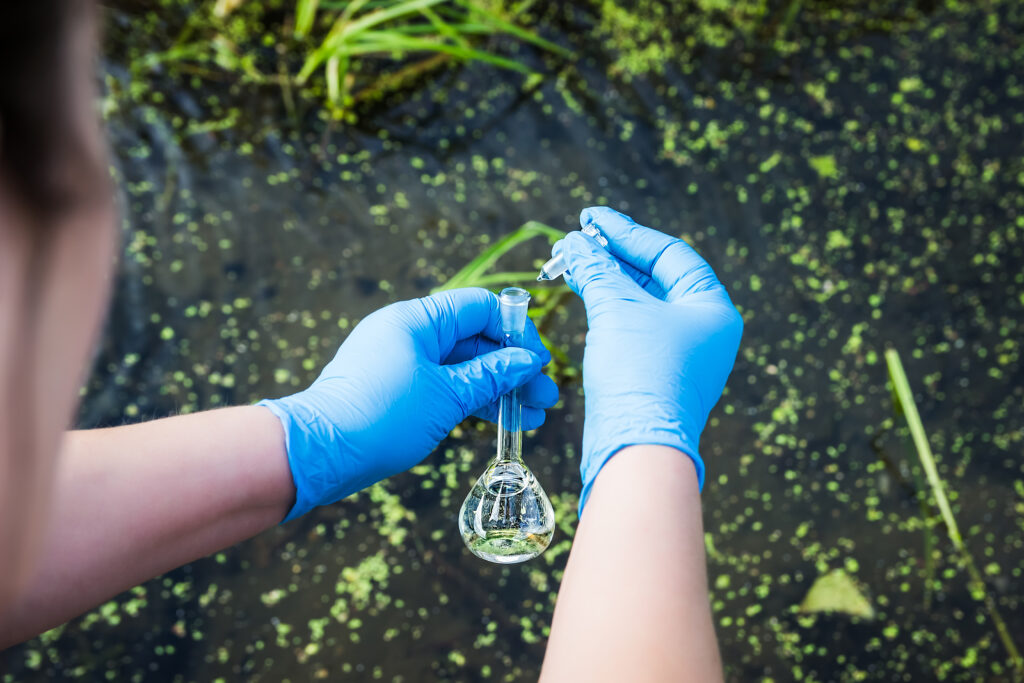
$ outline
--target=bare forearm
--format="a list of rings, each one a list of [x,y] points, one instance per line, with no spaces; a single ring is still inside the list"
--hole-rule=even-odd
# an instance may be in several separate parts
[[[605,465],[595,482],[570,555],[558,599],[541,680],[634,681],[718,681],[723,676],[709,607],[699,490],[691,460],[674,449],[658,446],[636,446],[624,449]]]
[[[240,407],[170,418],[132,426],[68,433],[62,452],[53,512],[42,558],[30,585],[0,617],[0,649],[55,626],[120,592],[162,572],[241,541],[282,520],[294,496],[280,422],[262,407]]]

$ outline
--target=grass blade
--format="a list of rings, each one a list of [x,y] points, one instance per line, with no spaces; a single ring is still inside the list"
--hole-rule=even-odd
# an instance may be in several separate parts
[[[190,59],[195,59],[199,61],[204,61],[208,59],[208,46],[204,43],[192,43],[175,46],[165,51],[146,54],[133,60],[131,65],[133,69],[151,69],[163,64]]]
[[[438,4],[446,0],[410,0],[385,8],[381,8],[373,11],[348,24],[343,31],[343,35],[349,35],[363,31],[391,20],[409,14],[417,13],[423,9]]]
[[[395,1],[393,0],[362,0],[358,3],[351,0],[322,0],[320,3],[320,8],[338,11],[348,11],[351,6],[355,4],[373,9],[378,7],[387,6]],[[360,8],[357,7],[353,12]]]
[[[474,279],[471,285],[463,285],[461,286],[489,287],[494,285],[509,284],[528,283],[536,281],[536,272],[497,272],[480,276]],[[450,288],[446,286],[445,289]]]
[[[486,249],[454,275],[444,284],[438,287],[433,291],[442,291],[459,287],[474,286],[501,257],[516,246],[535,237],[542,236],[546,237],[552,242],[564,237],[565,233],[542,223],[534,221],[529,221],[516,230],[506,235]]]
[[[950,537],[955,547],[959,550],[963,548],[963,540],[952,512],[936,467],[934,457],[929,444],[906,376],[897,351],[889,348],[886,352],[886,359],[893,388],[909,427],[915,447]]]
[[[936,467],[934,458],[905,373],[896,349],[887,349],[885,355],[892,386],[901,410],[907,421],[916,450],[951,540],[961,556],[961,561],[968,571],[972,585],[972,593],[976,592],[982,599],[1018,675],[1024,675],[1024,661],[1019,653],[1006,625],[998,611],[995,601],[988,592],[984,581],[964,543]]]
[[[415,52],[441,52],[465,60],[484,62],[499,67],[523,73],[533,73],[530,69],[520,62],[480,50],[453,45],[434,39],[427,39],[397,34],[389,34],[385,36],[372,35],[367,42],[359,42],[339,48],[334,55],[362,55]]]
[[[446,22],[446,25],[455,31],[459,36],[474,35],[493,35],[496,30],[493,26],[481,23],[456,23]],[[438,32],[434,25],[418,23],[420,24],[398,25],[389,28],[387,30],[401,33],[407,35],[434,35]],[[434,12],[434,15],[440,17],[438,13]]]
[[[354,14],[365,7],[386,6],[390,0],[385,0],[382,2],[374,3],[367,0],[353,0],[347,2],[342,13],[336,22],[339,27],[348,22]]]
[[[328,93],[328,100],[332,105],[337,106],[341,98],[341,92],[339,71],[340,61],[339,56],[332,56],[327,62],[325,71]]]
[[[478,15],[508,34],[535,45],[541,48],[568,58],[573,56],[571,51],[561,46],[542,38],[537,34],[504,19],[495,13],[487,10],[475,4],[470,0],[456,0],[457,4],[464,7],[472,14]]]
[[[469,48],[468,42],[464,39],[460,33],[442,19],[439,15],[429,8],[423,8],[419,12],[427,18],[440,35],[445,36],[458,46],[465,48]]]
[[[296,79],[302,85],[316,69],[331,56],[337,53],[352,37],[373,27],[408,14],[418,13],[421,9],[445,2],[445,0],[408,0],[408,1],[376,9],[351,21],[351,6],[338,19],[331,31],[317,50],[307,57]],[[352,4],[360,7],[366,3],[355,0]]]
[[[298,0],[296,9],[295,20],[294,36],[300,39],[308,35],[312,28],[317,11],[319,0]]]

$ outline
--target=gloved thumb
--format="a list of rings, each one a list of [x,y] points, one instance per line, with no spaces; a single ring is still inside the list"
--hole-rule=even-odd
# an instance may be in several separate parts
[[[542,362],[539,356],[531,351],[517,347],[507,347],[483,354],[461,363],[443,367],[448,373],[454,390],[459,398],[463,411],[460,419],[464,419],[482,407],[497,400],[500,396],[524,384],[539,373],[542,368]]]
[[[580,232],[572,232],[553,246],[553,253],[561,253],[567,265],[567,270],[564,277],[567,283],[583,300],[588,309],[607,299],[617,299],[638,300],[647,296],[638,283],[626,273],[619,261],[592,238]]]

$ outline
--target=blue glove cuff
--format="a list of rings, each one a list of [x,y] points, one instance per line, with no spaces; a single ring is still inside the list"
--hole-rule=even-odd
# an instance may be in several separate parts
[[[285,523],[305,514],[318,505],[337,501],[369,485],[372,481],[364,482],[354,475],[345,464],[346,458],[330,457],[322,452],[326,445],[340,452],[348,451],[340,435],[330,422],[301,402],[286,397],[281,399],[263,400],[257,404],[270,410],[280,421],[283,427],[290,471],[296,490],[296,500],[288,514],[281,523]],[[296,464],[294,456],[300,453],[308,454],[301,467]],[[308,458],[309,453],[321,453],[320,457]],[[341,487],[331,484],[338,481],[347,483]],[[324,501],[326,490],[329,500]]]
[[[654,445],[670,447],[678,450],[692,460],[697,474],[699,491],[703,489],[705,477],[705,466],[698,452],[698,444],[690,441],[684,433],[662,428],[652,428],[641,434],[625,435],[620,439],[615,441],[615,445],[584,458],[581,468],[581,476],[584,483],[578,508],[578,514],[581,518],[584,507],[588,499],[594,482],[599,472],[610,459],[621,450],[630,446],[645,445]]]

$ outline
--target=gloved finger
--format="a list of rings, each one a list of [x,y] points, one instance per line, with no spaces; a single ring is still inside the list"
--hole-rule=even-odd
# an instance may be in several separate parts
[[[643,273],[648,274],[666,292],[666,301],[674,301],[691,292],[719,289],[724,290],[713,270],[697,252],[683,241],[660,232],[637,224],[633,219],[608,207],[588,207],[581,212],[580,221],[582,225],[595,224],[608,241],[611,252]]]
[[[502,347],[501,343],[481,334],[457,341],[448,356],[443,360],[443,364],[453,364],[463,362],[484,353],[488,353]],[[551,354],[541,341],[539,334],[532,320],[528,319],[526,324],[523,347],[535,353],[541,358],[542,364],[547,365],[551,360]]]
[[[464,288],[441,292],[416,300],[422,307],[425,314],[424,325],[418,331],[422,342],[429,345],[436,344],[437,355],[430,354],[439,362],[447,357],[459,341],[487,331],[493,331],[495,325],[500,326],[497,297],[486,289],[480,288]]]
[[[665,292],[659,284],[648,275],[641,272],[625,261],[618,259],[620,265],[624,271],[646,291],[653,296],[659,299],[665,300]]]
[[[494,402],[502,395],[514,388],[523,385],[540,373],[542,366],[540,358],[533,352],[517,347],[508,347],[484,354],[455,365],[443,366],[442,370],[446,371],[452,388],[463,410],[460,419],[463,419],[486,405]]]
[[[521,399],[524,406],[544,409],[553,407],[559,401],[559,390],[557,384],[547,375],[540,373],[528,381],[523,387],[521,394]]]
[[[522,426],[523,430],[531,430],[536,429],[544,424],[546,415],[545,410],[533,407],[523,406],[522,411]],[[483,419],[493,423],[497,423],[498,417],[498,406],[495,402],[473,413],[473,416]]]
[[[665,293],[663,289],[647,274],[641,272],[625,261],[618,259],[620,267],[639,285],[646,291],[653,296],[660,299],[664,299]],[[561,251],[561,246],[557,243],[553,246],[552,255],[555,255]]]
[[[541,339],[538,329],[532,319],[527,318],[523,340],[523,347],[537,354],[540,358],[543,365],[547,365],[552,359],[551,354]]]
[[[580,295],[588,309],[604,300],[628,298],[639,299],[647,296],[641,285],[625,272],[619,260],[603,248],[592,238],[580,232],[572,232],[553,246],[552,254],[562,253],[568,268],[563,276],[570,288]]]
[[[559,396],[558,387],[551,378],[541,373],[529,380],[522,388],[520,397],[524,408],[545,409],[553,407],[557,403]],[[496,420],[500,399],[480,408],[473,412],[474,416],[492,421]]]
[[[544,410],[524,406],[522,412],[522,422],[523,430],[532,430],[537,429],[544,424],[546,418],[546,414]]]

